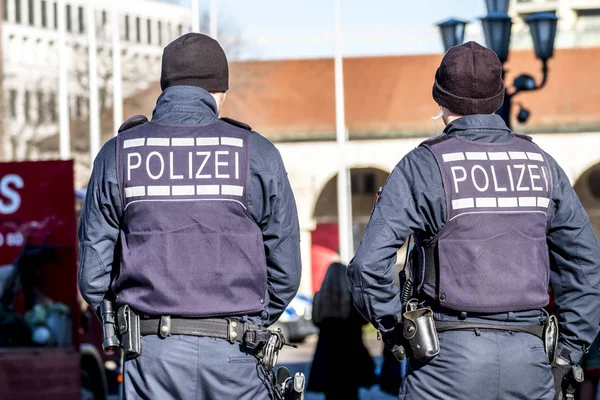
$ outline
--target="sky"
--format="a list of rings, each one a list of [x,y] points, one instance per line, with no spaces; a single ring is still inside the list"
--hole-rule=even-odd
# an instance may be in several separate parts
[[[233,51],[236,59],[277,59],[333,57],[334,1],[328,0],[216,0],[218,9],[219,39],[228,52]],[[465,40],[482,40],[479,18],[486,14],[485,0],[341,0],[342,50],[344,56],[364,56],[441,53],[443,49],[439,32],[435,24],[450,17],[456,17],[473,22],[468,26]],[[191,0],[161,0],[189,6]],[[209,10],[209,0],[199,0],[201,10]]]

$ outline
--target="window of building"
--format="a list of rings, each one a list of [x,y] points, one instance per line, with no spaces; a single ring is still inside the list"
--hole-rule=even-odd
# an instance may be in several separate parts
[[[162,26],[162,22],[160,21],[159,20],[157,24],[158,28],[158,44],[161,45],[163,44],[163,37]]]
[[[35,24],[34,5],[34,0],[28,0],[28,22],[30,26],[33,26]]]
[[[124,31],[125,35],[125,40],[128,41],[130,40],[130,24],[129,15],[125,15],[125,27]]]
[[[140,17],[136,17],[136,42],[139,43],[141,42],[141,21]]]
[[[29,91],[25,91],[24,96],[24,112],[25,120],[26,122],[30,122],[31,118],[30,112],[31,104],[31,94]]]
[[[183,34],[183,26],[184,25],[180,24],[178,26],[178,36],[182,36]]]
[[[10,89],[9,92],[9,107],[10,117],[12,118],[16,118],[17,116],[17,91],[14,89]]]
[[[15,0],[15,22],[17,23],[21,23],[21,1],[19,0]]]
[[[53,5],[53,15],[54,25],[54,29],[58,29],[58,9],[57,2],[54,2]]]
[[[103,25],[104,27],[107,23],[107,11],[105,10],[103,10],[101,14],[102,27]]]
[[[8,19],[8,0],[4,0],[3,3],[3,17],[4,21],[7,21]]]
[[[152,44],[152,22],[149,18],[147,21],[147,42],[148,44]]]
[[[37,91],[36,95],[37,97],[38,118],[38,122],[39,124],[43,124],[46,120],[46,109],[44,106],[44,93],[41,91]]]
[[[79,33],[83,33],[85,32],[84,15],[84,10],[82,6],[78,7],[78,27]]]
[[[58,113],[56,101],[56,92],[55,94],[54,92],[49,94],[48,99],[48,111],[52,122],[57,122],[58,118]]]
[[[47,2],[44,0],[42,0],[41,3],[41,23],[42,27],[46,28],[47,26]]]
[[[66,28],[67,32],[72,32],[71,16],[71,12],[72,8],[71,5],[66,5]]]

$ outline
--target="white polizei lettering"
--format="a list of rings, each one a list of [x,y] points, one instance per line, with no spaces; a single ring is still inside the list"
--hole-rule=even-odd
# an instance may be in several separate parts
[[[228,178],[231,176],[228,174],[223,174],[219,173],[219,167],[222,166],[227,166],[230,164],[227,162],[223,162],[219,161],[219,156],[222,155],[228,155],[230,151],[216,151],[215,154],[215,177],[218,178]]]
[[[458,161],[465,160],[465,158],[464,153],[460,152],[456,153],[450,153],[442,154],[443,161],[445,162]]]
[[[488,152],[488,156],[490,160],[509,160],[509,158],[508,153],[504,152]]]
[[[125,197],[128,198],[130,197],[145,196],[146,192],[145,190],[145,186],[135,186],[131,187],[126,187],[125,190]]]
[[[507,191],[507,188],[498,186],[496,174],[494,166],[493,165],[489,168],[491,168],[492,177],[494,182],[494,190],[497,192]]]
[[[547,191],[549,190],[548,181],[545,168],[543,165],[540,169],[541,169],[545,184],[546,188],[546,192]]]
[[[175,185],[171,187],[172,194],[173,196],[194,195],[195,193],[195,186],[193,185]]]
[[[205,157],[202,162],[195,176],[196,179],[202,179],[211,178],[211,174],[202,174],[202,172],[209,159],[211,155],[211,152],[207,151],[199,151],[201,152],[196,152],[196,155],[204,156]]]
[[[21,203],[21,196],[16,189],[22,189],[24,186],[23,178],[19,175],[15,174],[6,174],[0,181],[0,194],[8,201],[0,200],[0,214],[11,214],[16,212],[19,210]]]
[[[544,208],[548,208],[550,199],[543,197],[537,197],[537,206],[540,207]]]
[[[193,161],[193,154],[194,153],[190,152],[188,154],[188,167],[189,165],[188,172],[188,178],[191,179],[192,179],[193,164],[192,159]]]
[[[123,145],[124,150],[126,148],[139,147],[144,146],[145,142],[145,138],[137,138],[135,139],[130,139],[124,140]]]
[[[194,138],[172,138],[171,141],[172,146],[194,146]]]
[[[475,198],[475,203],[476,207],[480,208],[491,207],[497,207],[497,199],[494,197],[488,197],[486,198]]]
[[[530,160],[540,161],[544,161],[542,154],[538,153],[528,152],[526,154]]]
[[[147,195],[150,196],[169,196],[170,194],[170,186],[148,186],[147,189]]]
[[[528,159],[526,154],[524,153],[526,152],[509,152],[509,155],[512,160],[526,160]]]
[[[210,137],[208,138],[196,138],[196,145],[199,146],[211,146],[218,145],[219,143],[219,138],[217,137]]]
[[[168,138],[148,138],[147,141],[147,146],[170,146],[170,139]]]
[[[458,183],[461,182],[465,181],[467,177],[467,174],[465,168],[461,166],[453,166],[455,167],[451,167],[451,171],[453,178],[456,193],[459,193],[458,187]],[[460,178],[457,176],[456,171],[458,171],[461,170],[463,174],[464,175]]]
[[[519,207],[535,207],[537,204],[537,198],[535,197],[518,197]]]
[[[239,179],[239,154],[237,151],[235,154],[235,178],[236,180]]]
[[[196,188],[196,194],[199,195],[219,195],[219,185],[197,185]]]
[[[474,186],[478,191],[483,192],[487,190],[489,186],[489,178],[487,174],[487,173],[483,167],[479,165],[475,165],[471,170],[471,175],[472,181]],[[475,177],[475,172],[476,170],[480,170],[485,178],[485,186],[481,187],[479,186],[477,181]]]
[[[541,179],[541,176],[533,173],[532,169],[536,169],[540,168],[536,165],[528,165],[528,168],[530,177],[531,185],[531,189],[534,191],[543,191],[543,189],[544,188],[535,186],[535,180],[537,179]]]
[[[514,168],[520,169],[521,170],[517,184],[517,191],[528,191],[529,189],[529,187],[522,187],[521,184],[523,180],[525,169],[525,165],[514,165]]]
[[[221,194],[224,195],[229,195],[242,196],[243,194],[243,186],[231,185],[221,185]]]
[[[175,175],[173,159],[173,152],[171,152],[169,153],[170,161],[170,179],[182,179],[185,177],[182,175]]]
[[[514,183],[512,175],[512,171],[510,167],[510,165],[507,165],[508,174],[511,191],[515,191]]]
[[[148,156],[146,160],[146,171],[149,177],[154,180],[158,179],[163,175],[164,171],[164,160],[161,154],[155,151],[152,151]],[[160,160],[161,166],[160,173],[157,175],[153,175],[150,171],[150,167],[149,167],[152,156],[156,156]]]
[[[137,168],[141,166],[141,155],[138,153],[129,153],[127,156],[127,177],[128,175],[127,181],[131,180],[131,170]],[[131,164],[131,160],[133,157],[137,157],[138,162],[134,165]]]
[[[239,147],[243,147],[243,140],[238,138],[226,137],[221,137],[221,144],[224,145],[234,146]]]
[[[486,152],[467,152],[465,153],[467,161],[468,160],[487,160],[487,156]]]
[[[498,198],[498,207],[518,207],[518,199],[515,197],[510,197],[506,198]]]
[[[474,199],[472,198],[462,198],[464,199],[460,199],[452,200],[452,206],[453,210],[468,208],[473,208],[474,206]]]

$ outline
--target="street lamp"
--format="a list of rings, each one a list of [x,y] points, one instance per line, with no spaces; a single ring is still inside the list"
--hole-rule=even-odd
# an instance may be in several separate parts
[[[511,124],[511,113],[513,97],[519,92],[537,90],[545,86],[548,74],[547,61],[553,56],[558,17],[552,13],[545,12],[530,15],[524,20],[529,26],[533,41],[536,56],[542,63],[542,80],[538,85],[532,76],[527,74],[521,74],[514,79],[511,90],[506,89],[503,106],[495,112],[502,117],[509,128]],[[503,65],[502,77],[505,76],[504,63],[508,60],[512,24],[512,20],[507,13],[509,0],[485,0],[488,14],[481,18],[482,25],[487,47],[494,51]],[[446,51],[451,47],[462,43],[464,39],[464,29],[467,22],[452,18],[436,25],[440,28],[444,47]],[[522,123],[528,119],[530,112],[519,103],[520,110],[517,116],[517,120]]]
[[[460,44],[464,42],[465,27],[468,21],[464,20],[455,18],[450,18],[437,24],[438,28],[439,27],[442,38],[445,51],[448,51],[452,47]]]

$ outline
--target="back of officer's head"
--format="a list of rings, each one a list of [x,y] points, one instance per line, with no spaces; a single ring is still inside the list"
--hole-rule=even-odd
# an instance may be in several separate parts
[[[460,45],[452,47],[446,52],[436,73],[432,92],[434,100],[441,106],[459,115],[492,114],[502,106],[504,97],[504,85],[502,77],[502,65],[494,51],[471,41]]]
[[[204,34],[196,33],[188,33],[176,39],[166,46],[163,52],[160,84],[163,91],[170,87],[179,85],[194,86],[202,88],[213,94],[226,92],[229,87],[229,74],[227,58],[224,51],[217,41]]]

